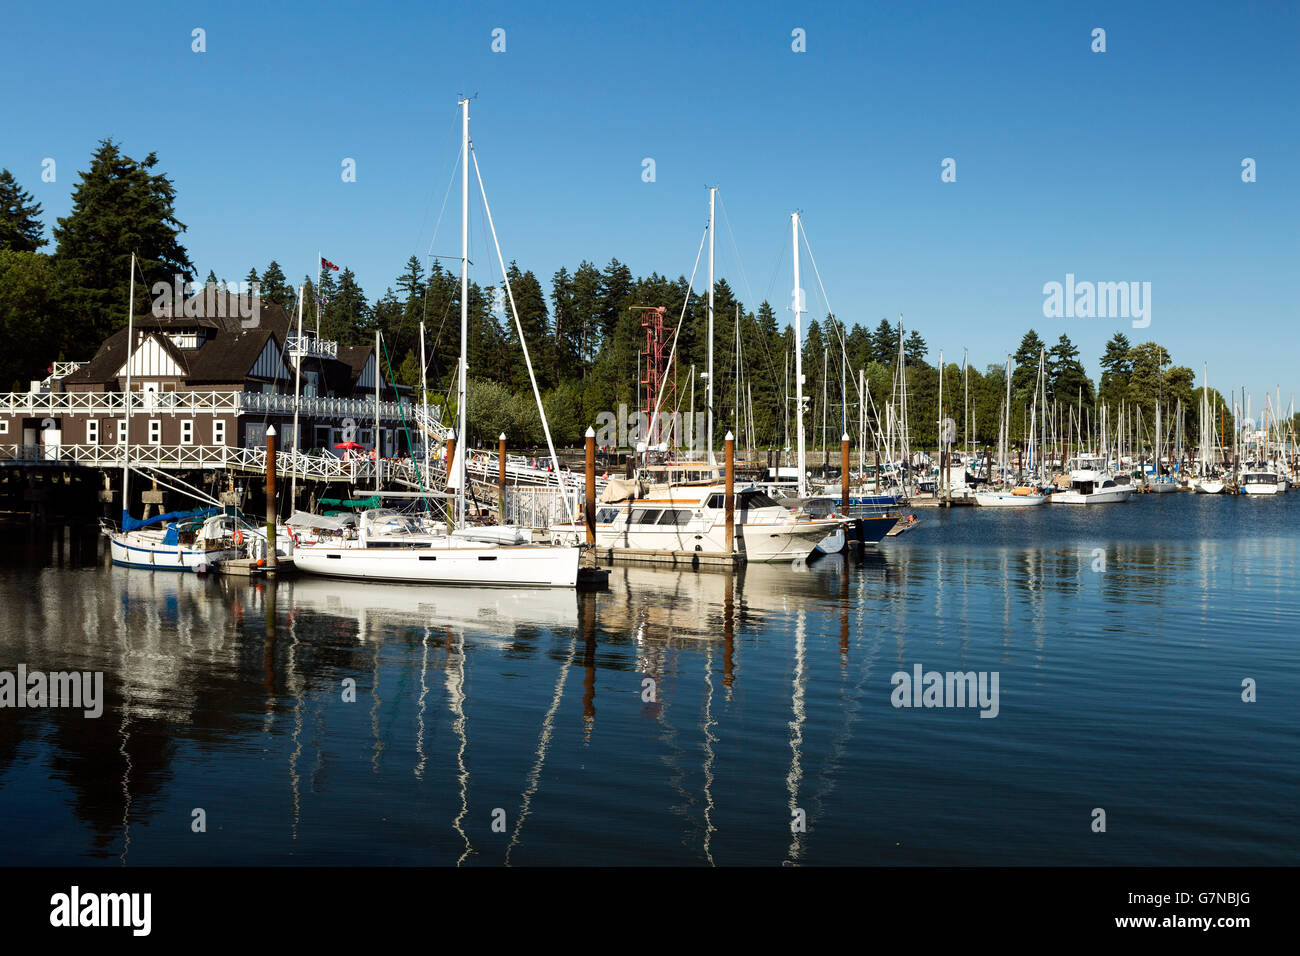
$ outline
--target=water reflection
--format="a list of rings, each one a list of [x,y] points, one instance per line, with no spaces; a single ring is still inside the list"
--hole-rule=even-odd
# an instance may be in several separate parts
[[[98,722],[68,710],[6,710],[0,717],[0,798],[12,812],[2,829],[18,860],[196,863],[195,844],[182,839],[194,806],[226,822],[202,852],[217,862],[583,863],[1126,862],[1125,853],[1059,835],[1053,812],[1105,781],[1112,799],[1155,808],[1143,861],[1179,861],[1185,853],[1277,855],[1283,833],[1260,831],[1268,814],[1233,812],[1212,838],[1164,818],[1152,795],[1176,784],[1194,802],[1213,788],[1204,754],[1237,752],[1243,726],[1271,773],[1232,783],[1238,807],[1266,806],[1297,780],[1290,724],[1268,699],[1242,717],[1232,686],[1242,673],[1298,678],[1287,604],[1297,583],[1297,539],[1284,523],[1271,533],[1138,540],[1092,531],[1031,548],[982,531],[936,542],[919,529],[895,545],[795,568],[756,566],[732,573],[614,568],[608,593],[460,591],[303,578],[271,585],[71,564],[72,541],[32,545],[46,567],[0,569],[8,616],[0,628],[0,666],[105,671],[106,713]],[[998,721],[951,712],[901,714],[889,705],[889,674],[919,662],[930,669],[1001,670],[1005,699]],[[1020,822],[990,835],[985,823],[993,809]]]

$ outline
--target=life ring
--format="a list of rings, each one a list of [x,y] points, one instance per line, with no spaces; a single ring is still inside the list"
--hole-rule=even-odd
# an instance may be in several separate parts
[[[233,538],[234,544],[238,546],[243,544],[244,537],[242,529],[236,529]]]

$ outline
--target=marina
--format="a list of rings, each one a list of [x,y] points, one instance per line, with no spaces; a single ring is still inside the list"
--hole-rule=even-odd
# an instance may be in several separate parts
[[[440,918],[487,926],[509,946],[577,906],[619,919],[653,885],[735,895],[793,936],[810,881],[865,887],[871,938],[934,950],[992,933],[1014,945],[1182,928],[1241,949],[1243,930],[1287,927],[1285,874],[1300,862],[1300,407],[1294,103],[1300,7],[1272,4],[971,5],[591,4],[126,6],[73,3],[5,10],[0,161],[0,915],[18,943],[153,938],[164,945],[370,946]]]

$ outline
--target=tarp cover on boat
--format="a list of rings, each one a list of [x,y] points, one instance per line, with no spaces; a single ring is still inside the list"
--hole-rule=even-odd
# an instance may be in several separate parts
[[[363,509],[373,508],[377,508],[381,506],[381,501],[379,496],[372,496],[368,498],[355,500],[344,500],[328,498],[321,498],[317,499],[317,504],[324,506],[338,506]]]
[[[621,478],[611,477],[608,482],[599,499],[601,503],[616,503],[636,497],[643,492],[637,479],[631,478]]]
[[[291,516],[285,523],[290,526],[324,530],[339,530],[354,522],[346,522],[337,518],[295,510]]]
[[[205,518],[218,512],[218,508],[213,508],[171,512],[162,514],[146,519],[134,519],[125,509],[122,513],[122,531],[130,531],[170,521],[195,518]]]

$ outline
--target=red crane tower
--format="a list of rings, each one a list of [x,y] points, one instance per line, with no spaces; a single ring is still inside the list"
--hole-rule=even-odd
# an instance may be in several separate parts
[[[664,401],[660,415],[655,421],[652,435],[643,436],[648,445],[656,445],[663,441],[665,431],[664,416],[671,415],[677,404],[676,360],[671,355],[671,344],[665,340],[664,323],[666,307],[633,306],[632,310],[646,313],[641,323],[646,332],[646,343],[642,353],[642,377],[640,381],[643,391],[641,412],[648,427],[662,388],[664,392]],[[672,379],[666,389],[663,384],[671,371]]]

